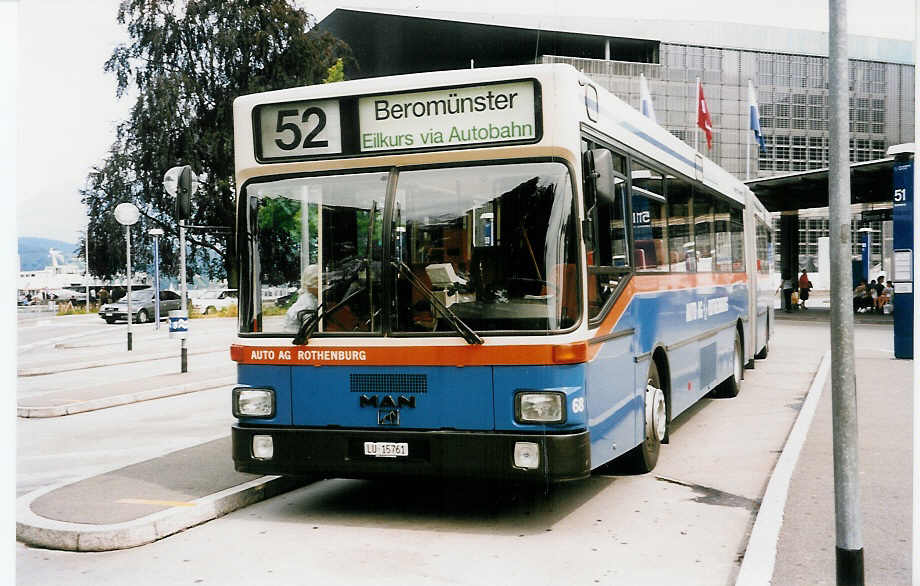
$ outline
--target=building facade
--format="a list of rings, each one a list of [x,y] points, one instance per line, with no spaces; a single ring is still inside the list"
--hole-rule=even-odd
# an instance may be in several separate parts
[[[638,109],[640,73],[647,78],[658,123],[742,180],[768,177],[825,168],[829,165],[828,37],[826,33],[737,24],[620,19],[526,16],[408,11],[374,11],[337,9],[319,24],[351,45],[358,67],[346,73],[353,78],[439,70],[531,63],[569,63]],[[890,146],[914,141],[914,72],[912,43],[906,41],[849,36],[850,162],[883,159]],[[819,269],[819,240],[828,235],[826,208],[801,212],[799,224],[799,268]],[[863,219],[861,213],[887,204],[854,205],[853,256],[860,255],[860,229],[874,230],[872,242],[873,265],[886,266],[884,250],[890,247],[890,223],[876,215]],[[713,126],[712,150],[707,150],[705,137],[696,137],[696,79],[701,79]],[[749,128],[748,83],[755,87],[765,148],[760,151]]]

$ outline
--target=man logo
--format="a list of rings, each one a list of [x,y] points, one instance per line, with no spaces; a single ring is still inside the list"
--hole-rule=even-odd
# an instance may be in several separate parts
[[[399,413],[398,409],[382,409],[378,411],[378,425],[399,425]]]
[[[416,396],[410,396],[400,395],[395,399],[390,395],[385,395],[381,400],[375,395],[369,396],[363,393],[359,399],[359,407],[364,407],[368,406],[376,408],[378,407],[399,408],[406,407],[411,408],[415,408],[416,404]]]

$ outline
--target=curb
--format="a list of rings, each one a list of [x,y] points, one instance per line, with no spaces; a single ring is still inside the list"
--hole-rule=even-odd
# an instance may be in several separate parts
[[[112,396],[85,401],[76,401],[67,404],[45,407],[31,407],[17,406],[17,416],[23,418],[46,418],[63,416],[97,410],[199,391],[236,383],[236,375],[208,381],[203,383],[190,383],[138,392]]]
[[[39,497],[70,483],[63,484],[38,490],[17,499],[16,539],[29,546],[76,552],[97,552],[131,548],[150,543],[247,506],[303,486],[311,480],[277,476],[265,476],[231,488],[191,501],[191,506],[174,507],[131,521],[116,524],[98,525],[58,521],[36,515],[30,508],[32,502]]]
[[[803,447],[821,396],[826,385],[831,359],[829,349],[822,357],[803,404],[788,436],[769,480],[752,529],[736,581],[734,586],[757,586],[770,584],[774,573],[778,541],[782,526],[785,506],[791,481],[798,459]]]

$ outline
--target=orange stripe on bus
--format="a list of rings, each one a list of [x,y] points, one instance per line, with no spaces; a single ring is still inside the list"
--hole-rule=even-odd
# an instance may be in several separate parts
[[[400,346],[330,347],[308,346],[254,346],[231,345],[231,360],[243,364],[307,365],[313,366],[354,365],[389,366],[393,365],[438,366],[538,365],[565,364],[584,362],[586,358],[585,341],[572,344],[556,345],[504,345],[498,346],[480,345],[458,346]]]
[[[230,359],[241,364],[303,365],[314,366],[366,365],[371,366],[479,366],[502,365],[545,365],[578,363],[592,360],[600,351],[602,344],[588,344],[588,340],[565,344],[544,344],[488,345],[442,346],[361,346],[337,347],[309,346],[250,346],[235,344],[230,347]],[[742,273],[678,274],[633,275],[599,328],[589,333],[592,339],[611,333],[635,295],[648,292],[734,284],[746,281],[747,277]]]

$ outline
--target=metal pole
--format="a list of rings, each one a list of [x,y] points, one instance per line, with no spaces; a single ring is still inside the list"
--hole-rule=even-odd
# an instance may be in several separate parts
[[[180,229],[180,261],[181,303],[181,311],[187,316],[188,309],[187,304],[186,263],[185,221],[180,219],[179,223]],[[187,341],[184,335],[181,340],[181,373],[187,373]]]
[[[131,293],[131,258],[130,235],[130,225],[125,225],[126,241],[126,256],[127,278],[127,287],[126,291],[127,303],[127,350],[132,352],[132,334],[131,330],[132,316]]]
[[[85,310],[88,315],[90,311],[90,291],[89,268],[89,237],[90,233],[89,228],[89,221],[87,225],[85,241],[85,273],[86,295]]]
[[[750,180],[750,140],[752,131],[749,130],[746,134],[746,180]]]
[[[159,294],[160,290],[159,271],[158,246],[158,236],[154,234],[154,252],[155,274],[155,293],[154,297],[155,309],[155,329],[159,331],[160,325],[160,301]]]
[[[836,536],[836,576],[838,585],[864,585],[863,547],[860,520],[858,461],[857,397],[856,392],[853,335],[854,322],[851,296],[852,276],[852,250],[851,233],[849,143],[849,80],[846,0],[829,0],[829,33],[830,163],[829,184],[831,263],[831,354]]]

